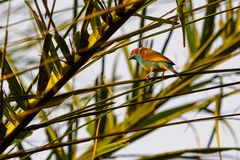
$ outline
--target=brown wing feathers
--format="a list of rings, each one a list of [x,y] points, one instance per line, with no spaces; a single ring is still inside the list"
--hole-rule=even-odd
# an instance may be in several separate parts
[[[149,49],[143,48],[141,50],[141,54],[142,60],[148,61],[159,62],[166,62],[171,64],[174,65],[174,61],[173,63],[171,60],[157,52]]]

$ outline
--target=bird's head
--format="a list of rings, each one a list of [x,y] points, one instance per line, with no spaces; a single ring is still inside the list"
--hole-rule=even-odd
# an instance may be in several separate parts
[[[141,52],[141,49],[143,48],[135,48],[137,49],[133,49],[128,59],[131,60],[131,59],[135,59],[137,55],[138,56]]]

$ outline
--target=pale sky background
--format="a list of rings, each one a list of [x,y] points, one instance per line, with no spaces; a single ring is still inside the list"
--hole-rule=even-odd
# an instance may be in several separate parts
[[[194,123],[194,132],[187,124],[169,127],[161,128],[142,138],[134,143],[115,153],[115,155],[130,154],[141,154],[148,155],[161,153],[181,149],[204,147],[207,145],[214,121],[206,121],[202,122]],[[176,63],[175,67],[177,71],[182,71],[186,60],[188,56],[188,49],[183,47],[182,38],[182,28],[175,30],[165,53],[165,55]],[[112,65],[118,57],[118,70],[117,75],[120,77],[118,81],[127,80],[131,77],[127,69],[127,65],[124,59],[124,54],[120,48],[116,52],[106,56],[107,66],[112,66]],[[238,142],[235,142],[228,129],[224,125],[220,124],[220,131],[221,145],[228,147],[235,147],[236,143],[239,144],[240,134],[236,134],[240,132],[240,126],[238,121],[231,120],[233,121],[228,121],[233,127],[237,137]],[[100,70],[101,60],[79,74],[82,78],[77,79],[77,88],[81,88],[87,85],[92,85],[95,79],[99,74]],[[178,97],[165,104],[161,109],[161,111],[173,107],[176,103],[180,104],[190,102],[194,99],[203,99],[203,98],[218,92],[219,90],[212,90],[195,94]],[[146,14],[157,17],[176,7],[175,0],[164,0],[153,3]],[[12,35],[18,39],[29,36],[28,25],[32,25],[32,21],[28,21],[23,23],[10,27],[10,37]],[[233,110],[239,106],[239,95],[223,100],[223,113],[233,113]],[[139,18],[135,17],[130,19],[117,33],[115,36],[136,30],[135,27],[139,25]],[[29,17],[28,10],[26,6],[14,11],[11,17],[11,22],[15,22]],[[28,54],[19,51],[19,55],[15,57],[20,63],[18,67],[24,69],[26,62],[23,60],[30,55],[39,55],[40,47],[37,50],[34,46],[34,50],[30,49]],[[153,37],[154,43],[153,50],[161,51],[168,33]],[[38,130],[27,140],[36,146],[43,144],[44,138],[40,140],[39,138],[43,133],[43,131]],[[218,69],[240,67],[239,60],[239,56],[230,60],[232,63],[226,62],[215,68]],[[56,9],[57,10],[68,8],[72,6],[72,1],[61,0],[57,0]],[[190,113],[184,114],[183,119],[176,119],[179,120],[183,120],[203,117],[211,115],[201,113],[200,114],[192,112]],[[56,15],[61,22],[69,21],[69,16],[72,16],[72,10],[57,14]],[[40,152],[33,155],[32,157],[37,160],[43,159],[49,154],[43,154],[46,152]],[[22,5],[23,1],[21,0],[13,0],[12,7],[16,8],[20,4]],[[224,78],[224,82],[237,81],[240,77],[230,77]],[[111,77],[112,67],[106,67],[106,77],[107,79]],[[125,109],[117,111],[119,121],[124,117]],[[85,150],[90,143],[84,143],[80,145],[79,152],[80,153]],[[195,0],[193,5],[198,6],[205,4],[205,0]],[[7,5],[5,2],[4,5],[0,5],[0,10],[7,10]],[[204,11],[200,11],[195,18],[199,18],[204,15]],[[129,50],[136,48],[138,44],[136,43],[129,46]],[[78,138],[83,138],[82,134],[87,138],[87,134],[84,130]],[[173,81],[172,79],[165,81],[163,85],[167,85]],[[168,26],[153,30],[155,31],[159,31],[169,27]],[[4,16],[0,25],[4,25],[6,21]],[[199,27],[203,24],[201,21],[196,23]],[[232,154],[236,152],[225,152],[223,154]],[[126,97],[122,97],[123,99],[119,98],[119,104]],[[139,36],[135,36],[130,40],[135,40]],[[15,39],[10,38],[9,40],[11,43]],[[136,158],[125,158],[124,159],[132,160]],[[215,139],[212,146],[216,146]],[[235,3],[237,5],[238,0],[233,0]],[[1,28],[0,33],[2,34],[4,30]],[[56,111],[55,115],[62,114]],[[162,84],[157,86],[160,90]],[[170,71],[165,74],[172,74]],[[33,147],[28,144],[24,144],[27,146]],[[1,46],[3,36],[1,36]],[[124,158],[119,158],[116,160],[120,160]],[[36,73],[36,70],[31,73]],[[202,78],[208,77],[207,75]],[[134,61],[132,63],[137,64]]]

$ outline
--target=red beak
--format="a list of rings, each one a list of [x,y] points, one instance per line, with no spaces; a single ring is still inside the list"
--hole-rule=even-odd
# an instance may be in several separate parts
[[[133,56],[131,54],[128,59],[129,60],[133,59]]]

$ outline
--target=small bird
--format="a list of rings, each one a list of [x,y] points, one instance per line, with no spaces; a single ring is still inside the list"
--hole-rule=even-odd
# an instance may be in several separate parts
[[[148,82],[148,79],[151,73],[154,72],[163,72],[162,74],[162,78],[163,80],[164,76],[165,71],[170,70],[174,73],[179,77],[181,78],[181,74],[174,70],[175,69],[171,66],[175,65],[172,61],[158,52],[157,52],[153,50],[142,47],[141,48],[137,48],[133,50],[132,50],[129,60],[134,59],[147,71],[149,72],[147,73],[149,74],[145,75],[145,78]]]

